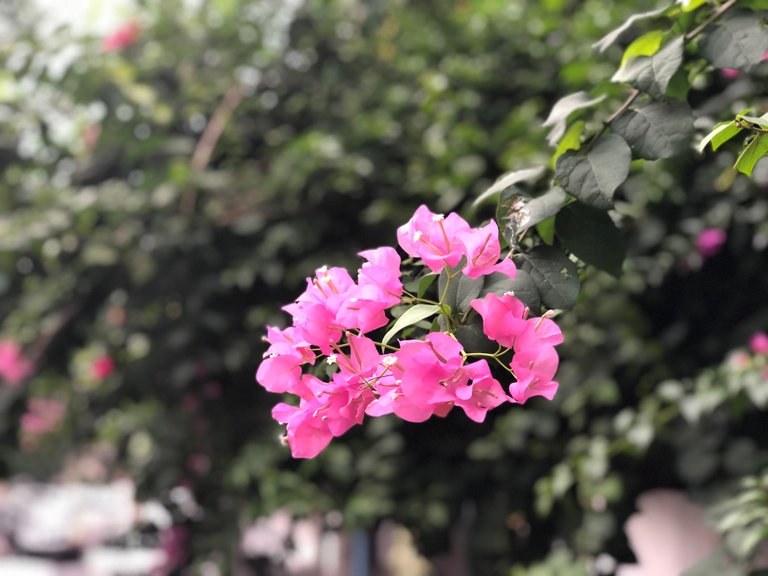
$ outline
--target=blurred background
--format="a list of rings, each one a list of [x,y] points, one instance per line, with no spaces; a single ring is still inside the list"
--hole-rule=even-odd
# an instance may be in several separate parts
[[[585,268],[579,304],[559,319],[565,333],[557,398],[501,409],[480,426],[457,414],[416,425],[385,416],[354,429],[313,460],[292,461],[269,411],[277,399],[253,382],[266,325],[286,325],[280,306],[294,299],[316,267],[327,264],[357,267],[356,251],[395,242],[395,230],[424,202],[434,211],[459,211],[476,225],[493,215],[493,204],[470,205],[502,172],[548,162],[551,154],[541,124],[558,97],[608,81],[621,57],[620,45],[599,56],[590,44],[649,3],[624,0],[4,0],[0,10],[0,574],[93,575],[508,575],[666,574],[652,567],[624,523],[639,510],[663,516],[644,533],[664,533],[662,548],[677,542],[721,576],[725,552],[733,574],[749,574],[768,528],[767,336],[768,165],[759,163],[751,180],[728,171],[738,149],[639,165],[619,194],[614,214],[630,249],[621,279]],[[701,70],[689,99],[701,118],[725,119],[747,106],[765,107],[767,64],[750,76]],[[724,537],[703,526],[723,511],[752,518],[731,523]]]

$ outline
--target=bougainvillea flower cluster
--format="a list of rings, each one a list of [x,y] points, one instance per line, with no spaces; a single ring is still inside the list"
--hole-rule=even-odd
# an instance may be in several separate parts
[[[491,275],[512,280],[517,272],[511,259],[502,257],[497,225],[494,221],[474,229],[457,214],[438,215],[421,206],[409,221],[396,231],[400,247],[410,258],[404,262],[394,247],[383,247],[359,253],[364,260],[354,279],[345,268],[321,267],[307,282],[307,289],[284,309],[293,319],[288,328],[267,327],[268,348],[255,377],[268,392],[293,394],[295,401],[279,403],[272,411],[273,417],[286,426],[286,439],[294,457],[314,457],[336,438],[369,417],[393,414],[408,422],[421,422],[459,407],[472,421],[483,422],[488,411],[506,402],[524,404],[531,396],[553,397],[559,384],[553,379],[559,362],[555,347],[563,341],[561,331],[548,315],[531,317],[529,309],[512,293],[483,290],[485,279]],[[481,321],[484,337],[497,348],[495,353],[466,348],[457,334],[459,329],[473,321]],[[470,279],[463,281],[478,292],[467,310],[459,314],[447,300],[449,284],[459,282],[463,274]],[[430,276],[441,276],[437,295],[432,297],[404,289],[402,278],[406,275],[419,285]],[[396,344],[388,340],[392,331],[401,335]],[[380,332],[389,325],[389,332],[382,339]],[[503,374],[504,386],[494,374]]]

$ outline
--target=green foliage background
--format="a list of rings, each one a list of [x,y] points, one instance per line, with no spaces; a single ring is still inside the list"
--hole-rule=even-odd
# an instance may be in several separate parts
[[[550,162],[544,120],[558,97],[607,84],[621,57],[621,45],[599,55],[590,45],[635,12],[647,9],[646,2],[539,0],[418,1],[309,0],[293,13],[280,2],[210,0],[194,11],[176,0],[145,3],[135,17],[142,27],[135,45],[105,54],[98,39],[77,42],[75,53],[66,29],[42,39],[33,33],[34,15],[21,7],[22,24],[3,50],[0,78],[0,314],[3,336],[22,343],[39,368],[22,388],[0,388],[1,474],[51,475],[68,456],[94,442],[109,443],[118,451],[115,471],[129,471],[146,495],[162,494],[179,483],[190,483],[206,514],[194,529],[193,560],[226,562],[240,522],[288,503],[298,514],[341,509],[348,525],[368,527],[389,516],[409,525],[428,554],[442,550],[458,517],[473,518],[471,547],[476,574],[506,574],[516,564],[546,561],[556,541],[563,548],[550,558],[555,571],[566,556],[576,567],[604,550],[627,562],[632,558],[621,528],[639,493],[658,486],[681,488],[710,503],[735,495],[740,479],[760,474],[767,466],[764,359],[733,360],[753,332],[768,326],[766,248],[768,241],[768,174],[759,163],[752,180],[729,172],[739,150],[726,146],[715,156],[690,150],[670,160],[636,163],[610,214],[620,226],[628,254],[620,278],[582,266],[582,291],[575,307],[558,319],[565,332],[558,398],[500,411],[480,427],[456,415],[417,426],[381,417],[352,432],[313,461],[291,461],[269,412],[275,400],[253,382],[265,324],[285,324],[280,308],[302,290],[305,277],[321,264],[354,265],[357,250],[395,242],[395,229],[423,202],[436,211],[460,210],[477,224],[495,214],[489,202],[473,208],[472,201],[504,171]],[[690,73],[690,101],[701,117],[724,121],[746,107],[764,108],[768,64],[734,80],[702,67]],[[20,450],[18,422],[29,396],[50,396],[67,400],[67,420],[33,452]],[[705,261],[694,250],[695,237],[706,226],[726,229],[729,240],[720,254]],[[117,371],[100,385],[88,378],[88,363],[104,352],[116,359]],[[222,132],[206,151],[205,126],[221,119]],[[604,105],[607,115],[624,94],[618,86]],[[201,455],[210,465],[201,470],[188,463]]]

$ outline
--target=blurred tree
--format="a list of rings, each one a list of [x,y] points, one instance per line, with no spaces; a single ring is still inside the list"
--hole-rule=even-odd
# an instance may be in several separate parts
[[[764,471],[764,356],[753,354],[732,375],[730,355],[766,324],[767,171],[759,162],[751,181],[728,170],[739,152],[731,145],[715,156],[700,156],[687,147],[672,160],[639,161],[617,195],[611,218],[620,224],[628,255],[620,279],[590,267],[581,268],[583,289],[574,308],[560,318],[566,334],[558,398],[499,413],[480,426],[455,416],[416,426],[385,418],[370,422],[311,461],[290,461],[268,412],[273,401],[253,383],[264,324],[285,324],[280,307],[301,290],[305,277],[322,264],[350,265],[359,249],[394,242],[394,230],[423,202],[440,211],[462,210],[479,220],[494,216],[490,205],[471,203],[501,172],[551,161],[542,122],[559,96],[578,90],[607,89],[606,116],[625,93],[606,85],[622,52],[616,45],[599,57],[590,45],[645,4],[637,2],[545,0],[386,2],[355,0],[288,2],[212,0],[198,3],[145,1],[116,37],[74,42],[66,29],[37,37],[31,8],[21,5],[14,39],[2,47],[3,71],[0,75],[0,278],[2,337],[21,345],[36,369],[23,383],[0,388],[1,473],[54,474],[64,458],[95,442],[112,444],[118,457],[113,473],[129,472],[145,494],[163,494],[179,483],[191,486],[205,513],[192,534],[193,562],[224,559],[245,519],[287,504],[299,514],[340,509],[349,526],[369,526],[387,516],[407,523],[430,554],[448,545],[449,527],[461,516],[471,519],[475,574],[506,574],[513,565],[550,558],[553,566],[588,561],[604,550],[623,560],[631,556],[620,528],[638,494],[654,486],[675,486],[706,495],[727,491],[735,480]],[[703,127],[764,103],[767,64],[733,78],[699,63],[686,70],[690,101]],[[66,405],[66,414],[31,443],[21,415],[40,397]],[[709,227],[726,232],[720,252],[696,251],[698,235]],[[622,46],[652,24],[646,20],[619,38]],[[548,556],[556,540],[569,550]],[[593,129],[603,118],[585,118]]]

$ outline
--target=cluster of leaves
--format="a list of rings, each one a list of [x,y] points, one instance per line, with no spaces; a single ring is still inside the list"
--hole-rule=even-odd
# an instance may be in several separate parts
[[[620,66],[609,83],[565,96],[556,102],[543,125],[550,127],[548,143],[556,148],[548,168],[526,169],[506,174],[477,200],[481,201],[500,193],[496,217],[509,245],[534,255],[534,261],[523,255],[533,276],[528,290],[548,295],[543,304],[556,308],[572,307],[578,293],[578,278],[570,270],[564,254],[538,246],[532,249],[530,229],[535,229],[540,244],[551,246],[556,243],[582,261],[618,277],[627,251],[624,238],[607,212],[613,208],[617,191],[628,178],[632,162],[664,160],[683,155],[690,149],[694,131],[694,114],[688,101],[690,89],[711,68],[748,72],[756,67],[768,51],[767,13],[760,2],[746,2],[735,11],[736,1],[713,6],[705,2],[679,2],[649,12],[635,15],[593,45],[601,53],[642,22],[649,30],[636,37],[624,50]],[[768,141],[763,141],[768,119],[749,116],[744,112],[731,121],[718,124],[701,142],[701,150],[710,142],[715,150],[743,130],[750,133],[734,167],[749,176],[758,160],[768,152]],[[631,91],[619,108],[606,117],[600,108],[626,88]],[[530,181],[528,189],[520,189],[520,183]]]

